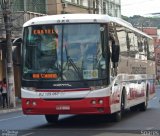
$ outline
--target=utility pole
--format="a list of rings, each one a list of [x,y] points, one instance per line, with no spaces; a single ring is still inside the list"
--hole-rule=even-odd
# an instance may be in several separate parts
[[[1,3],[2,12],[5,26],[6,36],[6,53],[7,51],[6,60],[6,74],[7,90],[9,102],[9,106],[12,107],[16,107],[15,93],[14,78],[13,64],[12,57],[12,49],[11,32],[11,1],[9,0],[1,0],[0,5]]]

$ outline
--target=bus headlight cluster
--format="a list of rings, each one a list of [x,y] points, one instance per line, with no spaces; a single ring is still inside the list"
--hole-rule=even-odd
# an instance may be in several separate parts
[[[26,105],[30,105],[31,103],[32,106],[36,106],[37,104],[35,101],[31,102],[32,101],[28,100],[26,101]]]
[[[93,101],[92,99],[91,104],[95,105],[96,104],[103,104],[105,102],[101,99],[97,100],[98,101],[94,100]]]

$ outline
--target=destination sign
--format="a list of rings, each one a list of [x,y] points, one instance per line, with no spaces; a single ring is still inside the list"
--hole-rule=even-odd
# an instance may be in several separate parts
[[[39,74],[32,74],[32,78],[37,79],[42,78],[49,79],[53,78],[51,79],[56,78],[58,77],[57,74],[41,74],[37,73]]]
[[[37,30],[33,30],[32,32],[34,35],[38,35],[49,34],[56,34],[56,31],[53,29],[35,29]]]

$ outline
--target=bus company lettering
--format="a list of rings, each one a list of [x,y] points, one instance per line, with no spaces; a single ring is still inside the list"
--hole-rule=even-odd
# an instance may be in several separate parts
[[[132,67],[131,75],[132,74],[146,74],[146,67]]]

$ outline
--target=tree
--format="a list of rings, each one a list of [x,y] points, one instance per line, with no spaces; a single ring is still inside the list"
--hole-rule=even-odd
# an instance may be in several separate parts
[[[7,85],[8,89],[7,87],[8,92],[9,104],[10,107],[16,107],[15,94],[14,77],[13,65],[12,56],[12,49],[11,28],[11,4],[10,0],[1,0],[0,3],[2,11],[5,27],[6,37],[6,63],[7,61],[6,66],[6,77]]]

